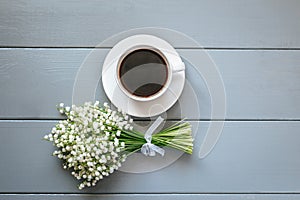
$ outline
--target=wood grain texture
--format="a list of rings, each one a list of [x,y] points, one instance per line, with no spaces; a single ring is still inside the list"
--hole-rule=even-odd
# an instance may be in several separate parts
[[[227,101],[227,110],[226,119],[300,119],[300,51],[293,50],[285,51],[262,51],[214,50],[206,51],[216,64],[223,79]],[[86,49],[0,49],[0,90],[1,94],[0,101],[1,106],[0,113],[0,118],[5,119],[55,119],[62,118],[56,110],[55,105],[61,102],[71,105],[73,86],[77,71],[91,50]],[[212,75],[203,78],[201,69],[213,67],[204,57],[204,50],[182,50],[178,50],[186,65],[186,85],[179,102],[168,111],[168,119],[177,119],[185,117],[189,119],[211,119],[211,97],[205,81],[209,79],[212,87],[216,84],[217,77]],[[99,55],[89,61],[89,65],[101,68],[104,59],[109,50],[98,49],[94,51]],[[107,101],[100,81],[96,95],[98,100]],[[91,77],[86,77],[86,86],[93,81]],[[213,119],[221,118],[223,116],[217,116]],[[197,106],[201,112],[197,112]]]
[[[210,156],[202,160],[198,158],[199,147],[208,126],[209,122],[192,122],[194,134],[196,132],[194,155],[184,155],[171,165],[163,169],[149,173],[135,174],[131,173],[117,172],[102,181],[94,188],[81,191],[76,189],[77,181],[66,171],[62,169],[60,161],[50,155],[54,148],[51,143],[42,140],[43,134],[49,132],[55,121],[1,121],[0,126],[0,181],[0,193],[101,193],[144,193],[222,193],[299,193],[300,183],[300,162],[299,157],[300,147],[299,143],[300,139],[300,122],[226,122],[221,138]],[[199,125],[199,129],[195,128]]]
[[[236,0],[226,1],[156,1],[149,1],[145,0],[136,2],[128,0],[122,1],[101,1],[93,0],[83,3],[79,0],[58,0],[43,2],[36,0],[2,0],[0,10],[0,46],[40,46],[47,47],[51,46],[68,47],[93,47],[112,35],[132,28],[149,27],[162,27],[168,29],[173,29],[188,35],[193,38],[205,47],[229,48],[300,48],[300,28],[298,20],[300,16],[299,8],[300,2],[296,0],[275,0],[271,1],[265,0],[243,1]],[[175,36],[166,31],[156,31],[159,36],[168,38]],[[189,47],[180,40],[172,44],[177,47]]]
[[[28,0],[1,0],[0,8],[0,120],[0,137],[0,199],[8,200],[15,199],[44,199],[48,200],[69,199],[144,199],[203,199],[210,200],[227,199],[231,200],[254,199],[270,200],[285,199],[300,199],[300,133],[300,24],[300,1],[295,0],[205,1],[170,1],[148,0],[134,1],[128,0],[106,1],[54,0],[50,1]],[[196,134],[194,155],[184,155],[171,165],[161,170],[149,173],[136,174],[117,172],[101,182],[96,187],[82,191],[76,189],[77,181],[67,172],[62,169],[60,161],[50,155],[54,148],[50,143],[42,140],[43,135],[47,133],[57,121],[48,119],[62,119],[55,109],[56,103],[64,102],[71,105],[73,86],[77,71],[93,47],[106,40],[96,51],[99,56],[91,60],[89,65],[101,67],[105,56],[113,45],[121,39],[130,35],[141,33],[151,34],[163,38],[177,48],[187,66],[186,74],[187,80],[183,94],[180,99],[167,113],[168,119],[179,119],[186,117],[193,120],[193,129]],[[218,77],[214,75],[203,76],[203,69],[212,67],[201,47],[210,49],[208,53],[217,66],[223,79],[227,98],[226,104],[227,112],[225,118],[232,121],[226,121],[222,136],[215,148],[208,157],[203,160],[198,159],[198,151],[210,122],[197,120],[210,119],[224,119],[221,115],[211,116],[212,108],[209,88],[206,84],[209,79],[210,86],[216,86]],[[108,101],[100,83],[95,94],[100,101]],[[85,87],[90,87],[92,77],[87,77]],[[131,29],[135,29],[116,36],[112,36]],[[181,36],[186,33],[191,39]]]
[[[1,200],[37,200],[41,199],[48,200],[92,200],[96,199],[119,200],[150,200],[155,199],[153,200],[160,199],[158,200],[164,199],[169,200],[187,200],[185,199],[194,200],[243,200],[247,199],[272,200],[298,200],[300,195],[298,194],[265,194],[98,194],[40,194],[0,194]]]

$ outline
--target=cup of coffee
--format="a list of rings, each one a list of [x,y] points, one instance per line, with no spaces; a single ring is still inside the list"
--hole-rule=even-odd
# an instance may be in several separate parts
[[[151,46],[135,46],[124,53],[120,58],[117,65],[117,72],[116,70],[117,78],[117,83],[122,92],[126,94],[130,98],[134,100],[141,101],[150,101],[156,99],[165,93],[171,83],[173,74],[184,70],[185,66],[183,62],[171,65],[170,59],[172,59],[172,55],[169,55],[168,53]]]

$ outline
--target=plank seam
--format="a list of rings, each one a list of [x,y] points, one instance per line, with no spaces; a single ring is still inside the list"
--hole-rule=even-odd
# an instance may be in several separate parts
[[[300,122],[300,119],[224,119],[185,119],[185,121],[198,122],[198,121],[201,122],[215,122],[213,121],[220,122]],[[27,119],[0,119],[0,123],[3,122],[56,122],[60,120],[66,120],[64,119],[33,119],[35,118],[30,119],[26,118]],[[134,121],[152,121],[149,119],[134,119]],[[174,121],[183,120],[181,119],[177,119],[173,118],[175,119],[165,119],[165,121]]]
[[[181,193],[171,192],[145,193],[89,193],[69,192],[47,192],[49,193],[37,192],[0,192],[0,195],[93,195],[91,196],[98,195],[147,195],[244,195],[290,195],[294,194],[296,195],[300,195],[300,192],[206,192],[198,193],[194,192]]]
[[[290,47],[282,48],[277,48],[267,47],[263,48],[251,47],[175,47],[175,49],[181,50],[202,50],[200,49],[207,50],[239,50],[244,51],[242,50],[249,51],[247,50],[264,51],[281,51],[296,50],[296,51],[300,50],[300,48],[288,48]],[[106,49],[108,50],[112,48],[113,47],[108,46],[102,47],[80,46],[0,46],[0,50],[4,50],[23,49],[68,49],[82,49],[80,50],[87,49]]]

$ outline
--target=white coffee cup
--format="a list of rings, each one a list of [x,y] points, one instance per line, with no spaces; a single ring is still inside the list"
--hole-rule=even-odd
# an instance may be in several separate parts
[[[184,70],[185,66],[183,62],[175,63],[173,59],[179,55],[173,55],[167,51],[162,49],[159,49],[153,46],[145,45],[138,45],[129,49],[122,54],[119,59],[117,64],[116,77],[118,86],[122,92],[130,98],[137,101],[150,101],[156,99],[161,96],[166,92],[169,87],[172,80],[173,74]]]

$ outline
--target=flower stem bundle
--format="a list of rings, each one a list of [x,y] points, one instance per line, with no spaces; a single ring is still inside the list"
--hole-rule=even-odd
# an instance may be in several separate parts
[[[130,154],[140,151],[142,147],[146,142],[144,134],[133,129],[133,121],[126,113],[119,111],[113,111],[106,102],[102,107],[98,101],[95,103],[88,102],[81,106],[66,107],[61,103],[58,108],[59,112],[66,115],[68,119],[59,121],[52,129],[50,134],[45,135],[44,139],[53,143],[58,149],[52,153],[63,161],[63,168],[72,170],[72,175],[80,181],[79,189],[86,187],[95,186],[97,182],[117,170]],[[193,141],[191,133],[191,125],[187,122],[180,121],[161,131],[152,135],[152,144],[161,147],[167,146],[187,153],[192,155],[193,147]]]

